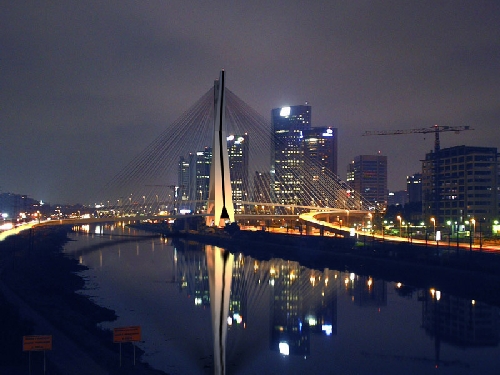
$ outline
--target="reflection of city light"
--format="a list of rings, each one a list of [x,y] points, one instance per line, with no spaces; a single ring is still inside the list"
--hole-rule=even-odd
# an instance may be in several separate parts
[[[314,285],[315,287],[315,280],[316,280],[314,276],[312,275],[311,274],[310,281],[313,287]]]
[[[328,286],[329,279],[327,276],[325,279],[325,286]]]
[[[270,273],[273,277],[275,275],[276,271],[273,265],[270,269]]]
[[[310,327],[315,326],[317,325],[317,321],[315,317],[311,315],[307,315],[309,316],[306,316],[306,320],[308,323]]]
[[[373,282],[372,278],[369,278],[367,282],[368,287],[371,287],[373,283]]]
[[[274,279],[270,279],[269,282],[270,285],[273,286],[275,285]]]
[[[198,297],[197,296],[194,300],[195,305],[201,305],[202,303],[202,299]]]
[[[231,317],[229,317],[228,316],[227,321],[228,326],[232,326],[232,323],[233,321]]]
[[[239,313],[235,313],[233,316],[233,320],[238,324],[241,324],[243,319],[242,318]]]
[[[430,291],[432,298],[436,297],[435,296],[435,289],[431,288]]]
[[[349,283],[349,279],[346,277],[344,281],[345,284],[347,285]]]
[[[322,324],[322,331],[326,333],[325,334],[329,336],[330,335],[332,334],[333,330],[332,325],[328,325],[324,324],[323,326]]]
[[[473,300],[471,301],[472,305],[475,305],[477,303],[475,302],[477,301]]]
[[[284,342],[280,342],[279,344],[279,348],[280,354],[287,355],[289,355],[289,347],[288,343]]]
[[[402,287],[402,283],[400,282],[399,281],[396,285],[397,288],[401,288]]]
[[[436,291],[436,300],[439,301],[441,296],[441,292],[440,291]]]
[[[355,278],[355,274],[354,273],[350,273],[350,276],[349,277],[351,281],[354,281]]]

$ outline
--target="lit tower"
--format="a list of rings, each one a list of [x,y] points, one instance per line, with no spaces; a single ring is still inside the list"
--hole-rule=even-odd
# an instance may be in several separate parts
[[[224,72],[223,69],[220,73],[219,80],[214,82],[214,96],[215,114],[212,162],[210,173],[210,184],[208,204],[208,213],[214,216],[213,218],[215,226],[223,226],[226,219],[234,223],[234,208],[232,200],[232,194],[230,178],[227,145],[225,107],[225,95]],[[207,217],[207,224],[210,224],[211,217]]]
[[[306,104],[272,109],[272,123],[274,135],[273,140],[271,181],[272,185],[272,196],[277,203],[289,204],[297,204],[301,202],[303,178],[304,152],[302,145],[303,131],[311,129],[311,106]]]

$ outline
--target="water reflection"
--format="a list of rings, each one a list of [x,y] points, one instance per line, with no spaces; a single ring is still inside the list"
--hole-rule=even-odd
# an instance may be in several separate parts
[[[104,272],[121,272],[115,261],[123,257],[123,264],[140,263],[132,258],[156,257],[142,271],[142,276],[135,275],[128,278],[146,278],[152,267],[162,266],[155,260],[163,252],[171,252],[169,272],[163,271],[163,280],[175,287],[183,302],[206,315],[210,311],[214,341],[203,342],[212,356],[199,355],[198,373],[207,373],[207,367],[213,373],[312,373],[326,368],[345,373],[427,373],[434,367],[440,367],[443,373],[494,372],[499,362],[499,308],[480,301],[457,297],[445,291],[419,288],[342,270],[308,268],[296,261],[277,258],[262,260],[240,253],[227,257],[222,249],[184,241],[158,245],[160,239],[118,243],[114,249],[108,245],[109,238],[96,238],[85,243],[85,248],[75,249],[75,257],[92,268],[100,268]],[[167,289],[161,289],[162,295],[153,295],[155,287],[144,283],[145,291],[139,293],[143,299],[150,293],[153,303],[165,298],[169,304],[174,298]],[[178,362],[175,372],[169,365],[173,360],[169,355],[159,361],[166,364],[158,367],[169,373],[186,373]],[[174,322],[166,328],[153,327],[165,336],[177,336],[171,331],[177,329]],[[185,350],[191,350],[197,339],[185,335]],[[231,276],[230,280],[222,278],[222,271]],[[181,319],[169,313],[169,320]],[[121,241],[115,232],[112,241]],[[144,348],[151,339],[146,334]],[[128,284],[116,287],[131,288]]]

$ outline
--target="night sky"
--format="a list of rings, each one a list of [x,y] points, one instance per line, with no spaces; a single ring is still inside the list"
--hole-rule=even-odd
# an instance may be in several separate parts
[[[43,1],[1,0],[0,15],[0,191],[23,194],[52,203],[94,203],[88,201],[98,189],[107,182],[209,89],[223,67],[226,72],[227,87],[267,119],[272,108],[310,102],[313,126],[333,126],[339,129],[339,176],[345,180],[347,163],[356,155],[381,153],[388,156],[389,190],[404,190],[406,175],[421,171],[421,160],[433,147],[434,135],[362,136],[365,131],[430,127],[434,125],[471,126],[475,131],[441,134],[441,148],[459,145],[500,147],[500,1],[335,1],[147,1]]]

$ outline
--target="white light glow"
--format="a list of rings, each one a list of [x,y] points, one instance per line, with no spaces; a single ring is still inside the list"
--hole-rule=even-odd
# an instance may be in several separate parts
[[[284,342],[280,342],[279,344],[279,348],[280,354],[287,355],[289,355],[289,347],[288,343]]]
[[[326,333],[325,334],[329,336],[330,335],[332,334],[333,330],[332,325],[328,325],[324,324],[326,325],[322,325],[322,331]]]
[[[290,115],[291,109],[290,107],[282,107],[280,111],[280,115],[281,117],[285,117]]]
[[[233,319],[237,324],[241,324],[242,322],[242,316],[241,318],[240,314],[236,313],[233,315]]]
[[[0,225],[0,230],[9,230],[13,228],[13,224],[11,223],[6,223],[2,225]]]

